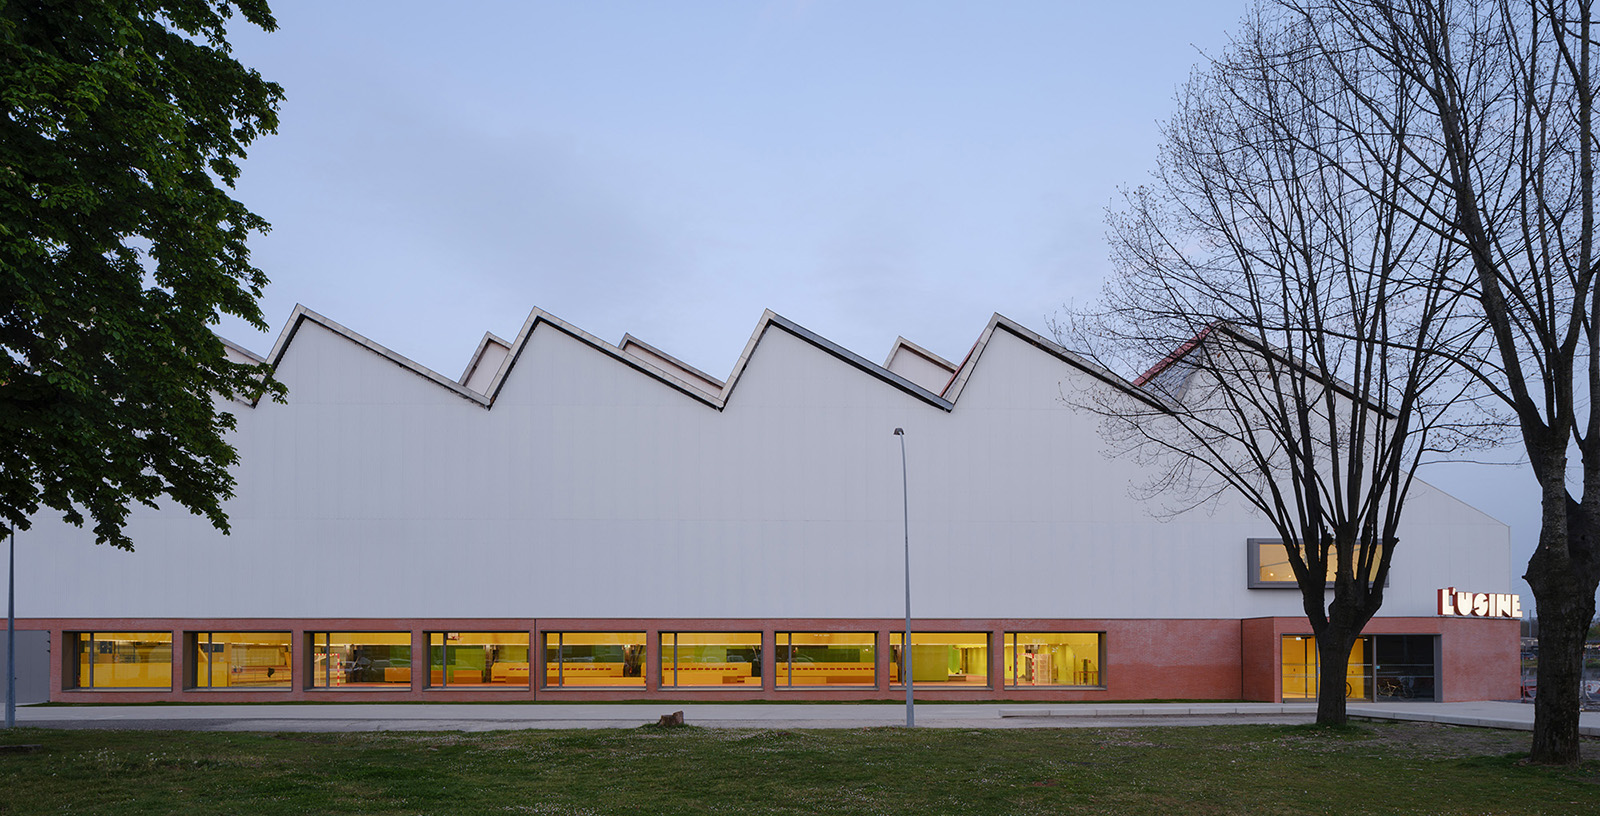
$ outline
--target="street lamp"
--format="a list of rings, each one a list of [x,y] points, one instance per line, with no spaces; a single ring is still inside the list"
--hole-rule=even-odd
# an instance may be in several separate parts
[[[6,687],[5,710],[5,728],[10,729],[14,727],[16,698],[15,679],[15,646],[14,581],[15,569],[14,562],[15,540],[15,527],[8,526],[9,539],[8,572],[8,613],[6,655]]]
[[[904,666],[902,679],[906,689],[906,727],[910,728],[914,727],[914,713],[912,669],[911,631],[911,586],[909,564],[909,508],[905,440],[904,429],[896,427],[893,433],[899,437],[902,455],[903,521],[904,537],[905,589],[905,625],[902,641],[902,655]]]

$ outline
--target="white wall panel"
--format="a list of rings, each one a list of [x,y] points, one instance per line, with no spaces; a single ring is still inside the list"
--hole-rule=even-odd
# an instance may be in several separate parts
[[[1102,456],[1097,418],[1069,407],[1060,396],[1097,383],[1058,356],[1002,328],[995,330],[950,412],[775,324],[768,327],[721,411],[549,324],[534,328],[489,409],[313,321],[306,321],[281,358],[278,376],[290,387],[290,404],[238,408],[239,496],[228,504],[235,532],[227,538],[178,510],[135,512],[135,555],[93,548],[90,535],[45,518],[19,537],[19,613],[27,617],[896,617],[902,613],[900,448],[892,428],[907,429],[915,615],[922,617],[1100,618],[1241,617],[1300,614],[1297,592],[1246,589],[1246,538],[1271,535],[1270,527],[1230,504],[1163,521],[1129,494],[1141,475],[1134,462]],[[1436,587],[1510,591],[1509,545],[1506,527],[1423,485],[1412,500],[1383,615],[1428,615]]]

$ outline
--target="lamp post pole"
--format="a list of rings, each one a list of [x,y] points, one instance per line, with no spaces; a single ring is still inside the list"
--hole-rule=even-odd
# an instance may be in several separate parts
[[[911,638],[911,592],[909,546],[909,506],[905,440],[905,431],[901,428],[895,428],[894,435],[899,437],[902,455],[903,514],[905,581],[905,625],[902,641],[903,675],[902,679],[906,689],[906,727],[910,728],[914,727],[913,681]]]
[[[15,650],[14,580],[15,570],[14,560],[15,542],[15,528],[11,527],[7,530],[9,542],[8,561],[8,612],[6,654],[6,687],[5,710],[5,728],[12,729],[15,724],[16,688]]]

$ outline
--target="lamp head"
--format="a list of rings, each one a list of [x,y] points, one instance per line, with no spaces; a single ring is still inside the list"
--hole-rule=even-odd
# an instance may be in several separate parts
[[[903,436],[904,432],[903,428],[898,428],[898,427],[894,429],[893,434],[897,436]]]

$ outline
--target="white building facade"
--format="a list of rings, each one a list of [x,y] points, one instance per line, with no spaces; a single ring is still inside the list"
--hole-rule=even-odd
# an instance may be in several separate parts
[[[311,311],[297,309],[267,359],[289,390],[288,403],[232,404],[241,463],[228,536],[178,508],[135,511],[128,526],[137,553],[95,547],[91,533],[43,516],[18,537],[19,627],[49,633],[50,699],[81,702],[317,700],[875,699],[900,695],[904,605],[901,456],[894,428],[905,429],[911,558],[913,680],[922,699],[990,700],[1297,699],[1315,695],[1315,648],[1269,524],[1242,507],[1224,505],[1162,521],[1129,493],[1142,477],[1135,462],[1104,457],[1096,417],[1072,408],[1062,394],[1115,380],[1046,339],[997,314],[959,365],[902,340],[880,366],[767,312],[726,381],[704,374],[629,336],[614,346],[536,310],[513,341],[487,336],[458,380],[430,371]],[[1353,658],[1348,692],[1357,699],[1508,699],[1518,696],[1518,622],[1440,612],[1438,589],[1511,593],[1508,528],[1424,483],[1413,490],[1382,609]]]

